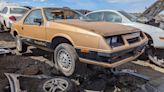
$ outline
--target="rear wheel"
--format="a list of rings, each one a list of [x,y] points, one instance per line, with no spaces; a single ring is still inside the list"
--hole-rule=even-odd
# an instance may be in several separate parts
[[[79,58],[74,48],[70,45],[66,43],[61,43],[63,44],[58,45],[55,50],[54,55],[55,64],[56,64],[58,70],[64,75],[69,77],[74,75],[75,74],[79,74],[83,73],[83,70],[87,69],[83,67],[85,67],[85,65],[80,63]]]
[[[16,38],[15,36],[16,48],[19,53],[23,53],[27,51],[27,48],[28,46],[22,42],[19,36],[17,34]]]

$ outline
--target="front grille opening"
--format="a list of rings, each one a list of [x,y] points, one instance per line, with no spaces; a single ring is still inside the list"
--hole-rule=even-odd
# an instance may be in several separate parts
[[[117,36],[117,39],[113,37],[111,38],[110,45],[112,48],[117,47],[124,45],[124,42],[121,36]]]
[[[140,38],[138,37],[130,39],[127,40],[129,44],[133,44],[134,43],[139,42]]]

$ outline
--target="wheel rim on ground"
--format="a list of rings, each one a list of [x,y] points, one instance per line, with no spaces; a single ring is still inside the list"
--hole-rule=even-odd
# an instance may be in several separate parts
[[[55,78],[50,80],[49,80],[45,82],[43,86],[43,90],[46,92],[62,92],[66,91],[67,87],[68,89],[69,84],[66,80],[59,78]]]
[[[60,67],[64,72],[68,72],[71,71],[71,70],[73,66],[73,64],[72,59],[70,55],[65,49],[63,49],[59,50],[59,52],[57,54],[57,60],[58,64]]]

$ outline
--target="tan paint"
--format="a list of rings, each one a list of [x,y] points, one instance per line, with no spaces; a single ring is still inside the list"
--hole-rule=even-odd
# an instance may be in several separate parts
[[[77,27],[85,29],[99,34],[105,36],[110,36],[124,34],[135,32],[139,31],[137,30],[139,29],[134,29],[136,28],[126,26],[119,24],[107,22],[90,22],[78,20],[57,20],[54,22],[61,23]]]
[[[86,63],[89,64],[101,66],[107,68],[114,68],[121,65],[126,63],[130,61],[132,61],[141,55],[144,51],[143,49],[142,52],[141,51],[138,55],[132,56],[128,58],[122,60],[118,62],[113,63],[111,64],[100,61],[96,62],[98,61],[87,60],[87,59],[80,58],[80,62]],[[106,60],[106,62],[107,62],[107,61]]]
[[[23,24],[24,20],[28,14],[26,14],[26,16],[19,21],[13,24],[11,33],[14,33],[12,32],[17,31],[18,35],[22,35],[21,36],[30,38],[34,39],[48,42],[52,42],[53,38],[58,37],[63,37],[69,40],[73,45],[76,48],[82,49],[86,51],[93,51],[107,53],[120,52],[118,51],[126,50],[137,47],[143,44],[149,42],[145,34],[143,39],[142,40],[140,36],[140,41],[133,44],[129,44],[127,41],[127,39],[132,38],[136,35],[134,35],[130,33],[139,32],[138,29],[131,27],[118,24],[111,23],[105,22],[89,22],[78,20],[63,20],[47,21],[45,16],[43,12],[43,8],[35,8],[37,9],[41,9],[42,11],[43,16],[44,24],[40,26],[38,25],[25,25]],[[109,44],[108,45],[104,37],[112,36],[116,35],[121,35],[125,44],[125,45],[119,47],[113,48],[111,48]],[[107,67],[114,67],[130,61],[138,57],[141,53],[140,52],[137,56],[133,56],[124,60],[113,64],[109,64],[91,61],[81,59],[81,62],[89,63],[90,64],[94,64]],[[22,27],[24,27],[24,30],[22,30]]]

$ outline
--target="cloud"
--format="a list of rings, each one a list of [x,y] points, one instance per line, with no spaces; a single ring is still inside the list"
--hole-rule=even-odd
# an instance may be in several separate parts
[[[30,4],[32,2],[28,1],[24,1],[19,3],[23,4]]]
[[[147,1],[145,0],[105,0],[106,2],[111,3],[135,3]]]
[[[83,6],[83,8],[88,7],[95,7],[95,3],[97,3],[93,0],[59,0],[57,1],[64,2],[66,4],[70,5],[71,4],[75,4],[71,6],[79,6],[75,8],[81,9]]]
[[[49,0],[47,0],[32,0],[35,2],[45,2]]]

